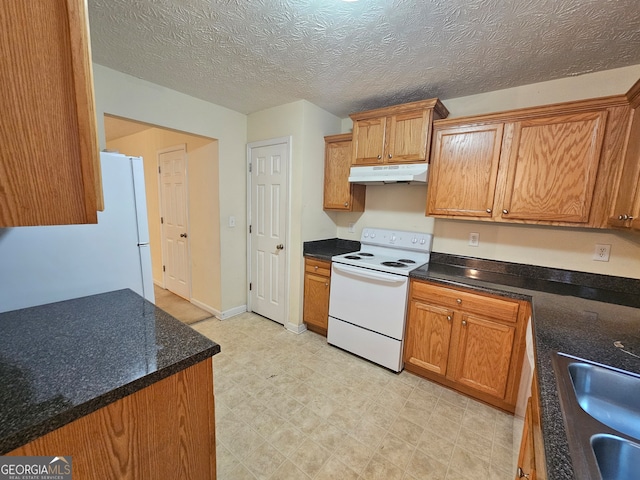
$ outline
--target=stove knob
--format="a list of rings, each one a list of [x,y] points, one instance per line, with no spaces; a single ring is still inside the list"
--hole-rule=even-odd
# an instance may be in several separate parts
[[[392,243],[396,241],[396,238],[395,234],[392,234],[390,240]]]
[[[363,233],[363,235],[366,239],[369,235],[369,234],[367,230],[366,229]]]
[[[414,236],[411,241],[413,243],[411,244],[416,244],[418,241],[417,237]]]
[[[425,238],[421,238],[420,240],[420,244],[423,245],[427,242],[426,241]]]
[[[375,238],[376,234],[375,233],[371,233],[370,236],[371,238]]]

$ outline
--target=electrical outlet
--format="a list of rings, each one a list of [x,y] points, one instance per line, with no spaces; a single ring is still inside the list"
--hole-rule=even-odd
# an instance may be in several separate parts
[[[611,245],[607,244],[596,244],[594,253],[593,258],[594,261],[600,261],[607,262],[609,261]]]
[[[468,245],[470,246],[477,247],[479,244],[479,233],[477,233],[473,232],[469,234],[469,240]]]
[[[349,223],[348,226],[348,232],[351,233],[355,233],[355,224],[353,223]]]

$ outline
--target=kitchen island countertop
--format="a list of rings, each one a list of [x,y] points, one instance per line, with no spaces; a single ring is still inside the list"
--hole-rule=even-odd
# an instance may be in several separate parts
[[[128,289],[112,292],[7,312],[0,314],[0,448],[1,456],[45,434],[219,353],[221,347]]]
[[[561,352],[603,364],[640,374],[640,359],[614,346],[614,342],[619,342],[630,352],[640,356],[640,279],[634,279],[601,275],[565,270],[464,257],[433,252],[429,264],[410,272],[410,278],[438,283],[447,286],[460,287],[531,302],[536,359],[540,393],[542,424],[548,478],[556,480],[575,480],[551,359],[554,352]],[[324,255],[323,259],[330,260],[332,253],[324,248],[316,253],[316,242],[305,242],[304,254],[315,256]]]

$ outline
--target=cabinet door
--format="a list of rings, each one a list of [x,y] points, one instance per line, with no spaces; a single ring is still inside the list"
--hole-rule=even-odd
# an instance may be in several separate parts
[[[353,131],[353,164],[357,165],[374,164],[378,164],[383,163],[383,159],[386,129],[386,116],[377,118],[358,120],[354,122]]]
[[[366,186],[361,185],[350,184],[348,180],[351,165],[352,151],[352,146],[351,135],[339,135],[334,138],[343,138],[348,137],[347,140],[330,141],[331,137],[326,137],[325,150],[324,191],[324,197],[323,208],[326,210],[359,211],[364,211]]]
[[[387,143],[385,151],[386,154],[385,163],[418,162],[425,162],[427,158],[428,126],[430,125],[431,110],[421,110],[423,111],[410,112],[391,116],[388,121],[389,127],[387,138]]]
[[[410,304],[410,308],[406,334],[405,336],[404,361],[411,364],[442,375],[446,373],[449,354],[451,331],[454,312],[445,308],[424,303],[413,299]]]
[[[459,383],[501,399],[505,396],[515,332],[515,327],[495,322],[488,319],[462,313],[460,323],[455,326],[460,329],[456,349],[457,354],[447,376]]]
[[[97,223],[97,209],[101,207],[100,173],[95,118],[86,4],[84,0],[33,0],[28,2],[14,1],[0,2],[0,29],[4,38],[0,44],[0,103],[3,117],[0,132],[0,227],[89,223]]]
[[[608,223],[613,226],[620,227],[633,227],[635,225],[640,229],[640,107],[632,112],[632,118],[626,147],[625,160],[619,182],[617,193]]]
[[[532,425],[532,410],[531,406],[532,398],[529,397],[527,404],[521,443],[518,460],[518,468],[515,478],[526,478],[530,480],[535,480],[535,460],[534,441]]]
[[[503,123],[486,125],[454,127],[439,129],[435,132],[428,191],[427,215],[487,217],[492,216],[503,133]]]
[[[304,322],[308,324],[308,328],[313,331],[326,335],[328,322],[329,297],[330,285],[329,277],[314,274],[310,273],[306,273],[304,283],[304,297],[303,318]]]
[[[516,122],[510,156],[502,218],[509,219],[552,221],[575,223],[588,223],[606,124],[607,111],[599,111],[576,114],[553,116]]]

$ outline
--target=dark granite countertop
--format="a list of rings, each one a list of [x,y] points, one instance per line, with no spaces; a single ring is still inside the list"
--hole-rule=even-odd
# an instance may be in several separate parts
[[[323,240],[303,242],[303,255],[309,257],[330,261],[332,256],[337,255],[344,254],[360,250],[360,242],[356,241],[335,238]]]
[[[481,292],[531,301],[536,360],[541,399],[541,410],[548,478],[555,480],[575,480],[551,359],[554,352],[562,352],[596,362],[640,374],[640,359],[624,352],[614,346],[614,342],[621,342],[627,351],[640,355],[640,279],[633,279],[527,265],[456,256],[433,252],[428,265],[411,272],[410,278],[430,281],[450,286],[469,288]],[[330,249],[333,239],[327,241],[322,250],[322,258],[330,260],[332,255],[347,252]],[[313,244],[308,250],[305,242],[304,255],[315,255]]]
[[[0,314],[0,434],[0,456],[49,432],[218,353],[221,347],[128,289],[8,312]]]

